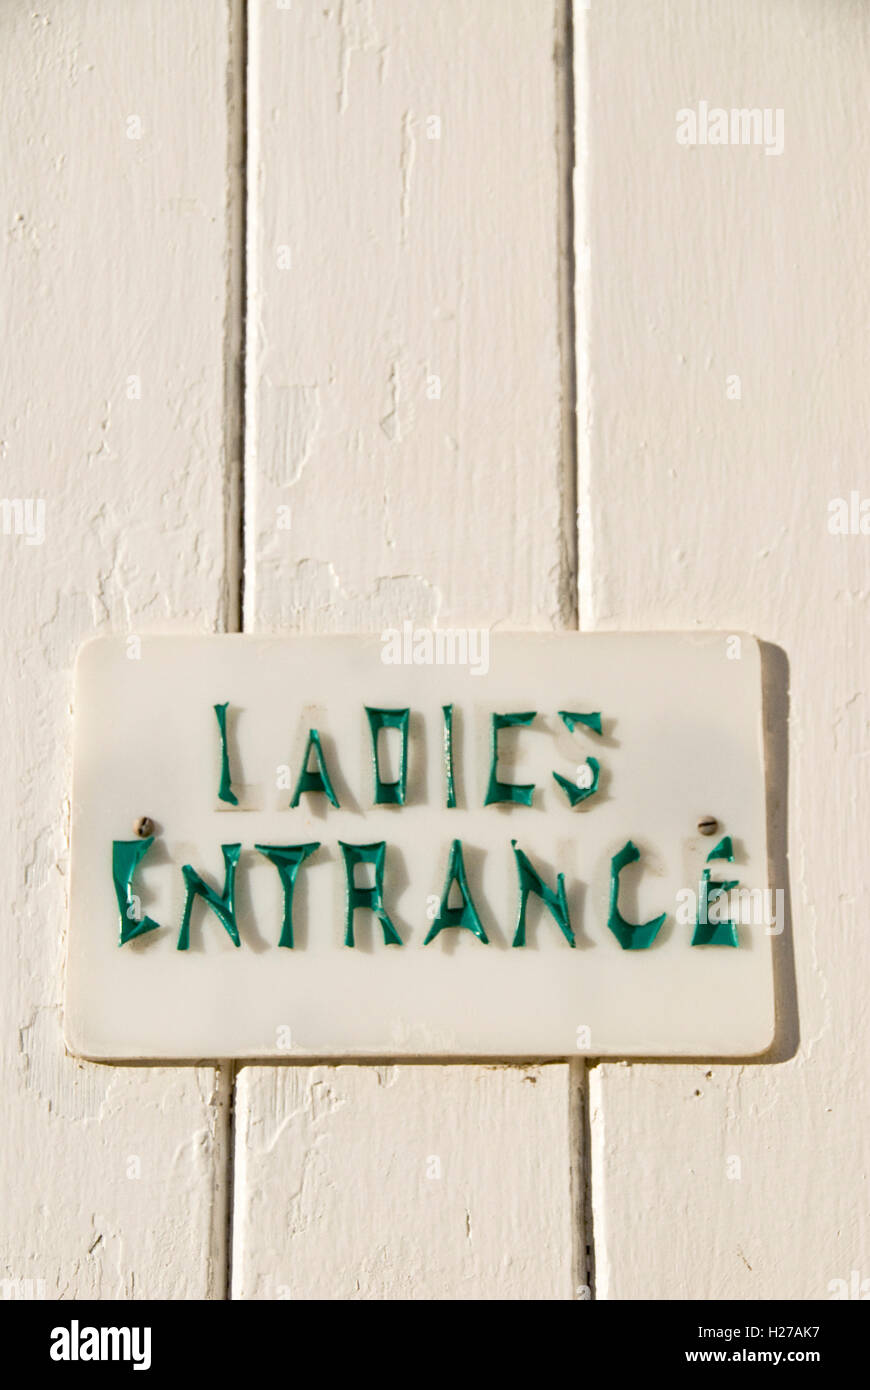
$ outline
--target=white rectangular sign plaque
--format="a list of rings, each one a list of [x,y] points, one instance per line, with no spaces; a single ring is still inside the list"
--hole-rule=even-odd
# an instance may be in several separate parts
[[[97,639],[81,650],[76,678],[71,907],[64,1030],[71,1052],[96,1059],[392,1057],[750,1056],[768,1049],[774,1030],[772,936],[783,927],[781,904],[768,883],[759,647],[752,637],[716,633],[515,635],[405,627],[367,637],[158,637]]]

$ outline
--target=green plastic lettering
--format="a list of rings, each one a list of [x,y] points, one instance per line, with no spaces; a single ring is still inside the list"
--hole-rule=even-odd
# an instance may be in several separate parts
[[[717,844],[706,857],[706,863],[717,860],[726,860],[733,863],[734,858],[733,845],[731,836],[724,836]]]
[[[406,795],[409,716],[409,709],[388,710],[366,707],[372,742],[372,762],[374,785],[374,804],[404,805]],[[384,782],[380,776],[378,745],[378,737],[380,730],[385,728],[398,728],[401,734],[401,743],[400,766],[398,779],[393,782]]]
[[[290,804],[291,808],[296,808],[303,793],[317,792],[325,794],[332,805],[338,809],[339,805],[326,764],[317,729],[310,729],[300,772]],[[312,748],[315,754],[317,763],[317,770],[309,770],[308,766]]]
[[[705,868],[702,872],[697,916],[691,946],[714,945],[737,947],[739,943],[736,923],[729,919],[711,922],[709,918],[709,904],[739,886],[739,880],[725,880],[711,881],[711,871]],[[730,862],[734,860],[733,844],[730,836],[724,836],[707,856],[707,863],[716,860],[725,860]]]
[[[510,784],[499,780],[497,775],[499,731],[505,727],[529,726],[536,717],[536,711],[510,714],[493,714],[491,718],[491,758],[489,782],[485,801],[486,805],[507,802],[529,806],[532,802],[534,784]]]
[[[129,941],[158,928],[160,924],[147,916],[136,918],[136,905],[132,891],[132,881],[136,870],[155,840],[153,835],[147,838],[128,841],[113,841],[112,864],[113,882],[120,915],[120,926],[119,945],[123,946]]]
[[[445,928],[453,927],[469,929],[483,944],[489,944],[488,938],[474,904],[468,887],[461,842],[455,838],[451,847],[445,883],[437,914],[423,944],[428,944]],[[458,885],[462,898],[462,905],[454,908],[448,905],[450,892],[454,882]]]
[[[617,854],[612,857],[611,866],[610,902],[608,920],[608,927],[616,937],[623,949],[645,949],[651,946],[667,916],[666,912],[642,924],[629,923],[622,915],[618,907],[619,885],[619,875],[624,867],[640,859],[640,850],[629,840]]]
[[[559,873],[557,877],[557,891],[553,891],[539,875],[527,857],[517,846],[517,842],[512,840],[519,880],[519,905],[517,925],[512,945],[516,947],[524,947],[526,943],[525,924],[527,901],[530,894],[534,894],[542,899],[571,947],[576,947],[575,938],[571,926],[564,885],[564,873]]]
[[[226,714],[229,701],[222,704],[215,704],[213,708],[217,719],[221,742],[221,773],[220,784],[218,793],[219,799],[232,805],[238,805],[238,799],[232,790],[227,740]]]
[[[579,786],[560,774],[554,771],[552,775],[564,791],[572,808],[595,794],[599,784],[600,764],[596,758],[590,756],[584,761],[591,772],[590,783],[588,787]]]
[[[188,863],[181,868],[186,887],[186,896],[181,927],[177,944],[177,950],[187,950],[189,946],[189,930],[192,907],[195,897],[201,897],[219,919],[236,947],[241,945],[235,917],[234,902],[234,889],[235,873],[242,845],[236,843],[221,845],[225,868],[224,889],[220,896]]]
[[[580,785],[554,771],[553,775],[559,786],[563,789],[572,808],[591,797],[597,792],[599,784],[600,765],[597,759],[591,756],[586,758],[585,765],[590,769],[591,777],[588,787]],[[581,713],[559,710],[559,717],[570,732],[574,732],[579,724],[599,736],[602,732],[601,712]]]
[[[579,713],[564,711],[558,711],[559,716],[569,731],[573,732],[578,724],[588,727],[591,731],[600,736],[602,732],[601,712]]]
[[[354,948],[354,913],[359,908],[366,908],[373,912],[381,923],[385,945],[403,945],[402,941],[385,909],[383,901],[383,880],[386,843],[380,842],[363,845],[354,845],[339,841],[344,860],[346,879],[346,912],[345,945]],[[361,863],[372,863],[374,867],[374,886],[369,888],[358,888],[355,883],[355,866]]]
[[[255,849],[266,857],[278,870],[284,897],[282,930],[278,945],[281,947],[294,948],[292,908],[296,877],[301,864],[320,847],[320,842],[312,842],[306,844],[282,846],[255,844]]]

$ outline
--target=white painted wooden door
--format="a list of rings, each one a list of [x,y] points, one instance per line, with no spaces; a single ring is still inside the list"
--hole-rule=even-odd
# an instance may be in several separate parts
[[[831,500],[870,494],[866,449],[868,134],[861,113],[870,38],[866,8],[780,0],[529,0],[129,0],[59,0],[0,9],[4,149],[2,488],[7,501],[44,501],[44,536],[0,535],[4,603],[3,996],[3,1290],[10,1296],[314,1298],[830,1298],[835,1280],[867,1275],[867,942],[859,903],[868,802],[867,615],[869,536],[829,530]],[[773,830],[778,881],[790,888],[790,919],[779,943],[780,1033],[772,1058],[750,1065],[424,1065],[111,1067],[66,1058],[58,1026],[66,905],[71,669],[78,643],[95,631],[377,631],[405,620],[502,628],[734,627],[766,638]],[[680,145],[678,112],[699,105],[783,111],[784,147]]]

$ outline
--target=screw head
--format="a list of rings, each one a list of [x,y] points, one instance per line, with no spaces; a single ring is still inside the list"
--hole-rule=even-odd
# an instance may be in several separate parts
[[[154,822],[149,816],[143,816],[136,821],[134,828],[135,834],[140,838],[148,838],[154,834]]]
[[[698,829],[702,835],[709,836],[714,834],[718,827],[718,822],[716,818],[712,816],[702,816],[698,822]]]

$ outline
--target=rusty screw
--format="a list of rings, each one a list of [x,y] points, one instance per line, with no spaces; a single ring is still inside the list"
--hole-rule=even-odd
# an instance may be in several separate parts
[[[147,838],[154,834],[154,822],[149,816],[143,816],[135,823],[134,830],[136,835],[140,838]]]
[[[716,818],[712,816],[702,816],[698,822],[698,829],[702,835],[709,836],[714,834],[718,827],[718,822]]]

